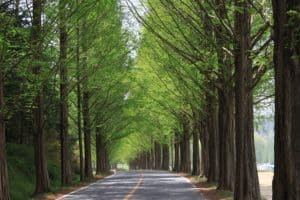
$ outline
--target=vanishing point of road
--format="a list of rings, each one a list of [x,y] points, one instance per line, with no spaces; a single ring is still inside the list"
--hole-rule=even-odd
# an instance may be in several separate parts
[[[99,181],[84,188],[69,194],[59,200],[204,200],[201,195],[193,185],[187,179],[171,173],[164,171],[150,171],[132,171],[118,172],[113,176]]]

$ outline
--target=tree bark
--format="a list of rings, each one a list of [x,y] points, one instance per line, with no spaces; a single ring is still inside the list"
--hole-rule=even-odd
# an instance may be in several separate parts
[[[83,181],[84,179],[84,164],[83,153],[82,134],[82,120],[81,116],[82,112],[82,105],[81,85],[80,80],[81,82],[81,76],[80,57],[80,33],[79,18],[78,16],[76,23],[76,64],[77,92],[77,123],[78,135],[79,147],[80,167],[80,180]],[[79,0],[76,0],[76,4],[77,10],[79,7]]]
[[[141,169],[147,169],[147,156],[146,152],[142,152],[141,155]]]
[[[157,142],[156,141],[154,145],[155,153],[155,169],[161,169],[162,165],[161,152],[161,145]]]
[[[209,147],[208,126],[207,122],[208,118],[206,120],[202,120],[200,123],[200,129],[199,129],[200,134],[201,150],[201,176],[203,176],[208,177],[209,165]]]
[[[146,169],[151,169],[151,154],[148,150],[146,153]]]
[[[82,91],[83,89],[82,96],[82,111],[83,119],[84,141],[84,155],[85,179],[89,179],[93,178],[92,160],[91,155],[91,131],[90,110],[90,100],[89,79],[89,73],[88,58],[87,54],[88,48],[86,41],[87,39],[85,34],[81,34],[81,45],[83,54],[82,65],[82,72],[83,76],[82,83]],[[86,30],[87,26],[85,17],[82,22],[82,30]]]
[[[300,112],[300,40],[299,36],[300,32],[299,27],[299,22],[300,2],[295,0],[273,0],[274,30],[274,43],[275,85],[275,166],[273,184],[273,200],[279,200],[283,199],[288,200],[300,199],[300,128],[299,124]],[[299,16],[292,15],[289,11],[297,12]]]
[[[235,121],[234,108],[235,104],[234,95],[233,89],[227,87],[220,91],[219,92],[219,140],[220,146],[219,150],[220,154],[219,161],[219,169],[220,169],[218,181],[218,189],[225,190],[229,190],[233,191],[234,187],[235,167],[235,126],[234,128]]]
[[[34,153],[35,161],[36,183],[35,194],[44,193],[49,191],[50,184],[49,179],[45,152],[44,129],[44,105],[43,84],[39,82],[36,84],[41,86],[37,90],[37,95],[34,101],[33,115],[34,137]],[[33,67],[33,73],[38,81],[40,74],[40,69],[41,67],[39,63],[37,63],[41,61],[42,43],[42,26],[41,22],[42,10],[42,0],[33,0],[33,9],[32,32],[32,41],[33,59],[35,63]]]
[[[162,147],[163,158],[162,165],[162,169],[165,170],[169,170],[169,162],[170,158],[169,153],[169,145],[167,144],[163,144]]]
[[[97,127],[96,130],[96,173],[99,174],[104,174],[108,172],[109,171],[108,160],[108,156],[107,152],[105,139],[102,132],[101,132],[100,128]]]
[[[60,55],[59,59],[60,77],[60,126],[61,148],[61,182],[62,186],[67,186],[71,184],[72,178],[71,168],[70,161],[71,160],[70,151],[68,131],[69,126],[68,117],[68,80],[67,57],[67,45],[68,36],[65,23],[66,19],[65,14],[66,10],[65,9],[65,3],[61,0],[59,2],[59,14],[60,20],[59,24],[60,40]]]
[[[208,147],[209,165],[207,177],[207,182],[216,182],[218,181],[219,171],[219,145],[220,147],[219,140],[218,117],[218,109],[217,105],[216,98],[215,96],[210,96],[208,100],[209,115],[208,122],[207,127],[208,125]]]
[[[83,99],[83,116],[84,136],[84,146],[85,146],[84,150],[85,170],[85,177],[86,179],[90,179],[93,177],[92,170],[91,150],[91,129],[90,120],[89,101],[90,97],[89,92],[87,88],[87,84],[86,80],[84,84]]]
[[[7,167],[7,163],[6,146],[5,127],[4,105],[4,79],[2,71],[2,69],[0,69],[0,199],[3,200],[10,200],[9,191],[8,174]]]
[[[233,61],[232,57],[227,54],[222,47],[231,48],[232,42],[225,37],[227,32],[222,25],[216,25],[214,28],[215,35],[217,43],[220,48],[217,49],[219,70],[218,69],[220,75],[218,81],[220,82],[221,88],[218,88],[218,104],[219,112],[218,116],[219,130],[219,170],[218,185],[218,189],[225,190],[229,190],[233,191],[234,187],[235,165],[235,126],[234,128],[235,120],[234,110],[235,108],[235,104],[234,85],[232,80],[234,67]],[[215,0],[218,14],[223,19],[226,15],[227,10],[225,2],[220,0]]]
[[[178,131],[176,129],[175,133],[174,146],[174,166],[173,171],[178,172],[180,171],[180,136]]]
[[[191,169],[190,144],[190,127],[188,117],[187,119],[186,115],[183,115],[181,120],[182,124],[182,131],[183,131],[182,135],[182,139],[180,143],[180,171],[187,173],[191,173]]]
[[[235,118],[236,124],[235,123],[236,133],[236,147],[237,151],[236,153],[237,157],[234,194],[234,200],[257,200],[261,199],[256,164],[254,141],[253,116],[253,105],[252,82],[252,65],[249,54],[250,50],[250,22],[251,24],[249,9],[250,9],[248,0],[235,0],[235,6],[240,9],[235,11],[235,33],[236,37],[235,56],[235,65],[236,69],[235,84],[235,92],[236,114]]]
[[[153,140],[153,139],[150,140],[152,140],[151,142],[152,146],[151,144],[150,156],[151,164],[150,162],[151,168],[151,169],[155,169],[155,149],[154,145],[155,147]]]
[[[198,120],[200,120],[196,117],[194,117],[193,128],[192,132],[193,138],[193,164],[192,175],[200,175],[200,151],[199,144],[200,140],[199,139],[199,124]]]

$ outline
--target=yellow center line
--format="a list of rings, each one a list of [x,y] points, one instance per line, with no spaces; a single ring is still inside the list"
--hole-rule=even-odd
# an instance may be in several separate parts
[[[125,200],[129,200],[134,194],[140,186],[141,185],[144,178],[144,175],[141,175],[141,177],[137,184],[136,185],[127,195],[124,199]]]

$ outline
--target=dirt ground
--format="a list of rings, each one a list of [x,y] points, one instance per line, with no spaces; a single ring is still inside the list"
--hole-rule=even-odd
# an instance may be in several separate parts
[[[205,198],[205,199],[210,200],[232,200],[232,193],[225,191],[216,190],[216,186],[215,185],[206,183],[206,180],[201,178],[184,174],[181,175],[183,175],[190,179],[196,186]],[[262,195],[264,200],[272,200],[272,186],[273,172],[258,172],[259,178],[261,192],[261,196]]]
[[[266,200],[271,200],[272,198],[272,186],[273,172],[260,172],[258,173],[259,177],[259,180],[260,184],[261,194],[265,199]]]

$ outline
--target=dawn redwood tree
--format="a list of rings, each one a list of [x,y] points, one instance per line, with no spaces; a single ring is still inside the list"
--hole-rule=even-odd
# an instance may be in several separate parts
[[[59,0],[59,28],[60,54],[59,59],[60,81],[60,126],[61,148],[61,183],[63,186],[67,186],[71,184],[72,178],[71,174],[70,155],[70,149],[68,131],[69,127],[68,116],[69,118],[68,105],[68,70],[67,63],[68,35],[66,25],[66,4],[64,0]]]
[[[87,74],[83,75],[85,76],[83,84],[83,93],[82,108],[83,118],[84,138],[84,157],[85,163],[84,161],[85,171],[85,178],[87,179],[91,179],[93,176],[92,171],[92,167],[91,148],[91,131],[90,112],[90,92],[88,86],[88,76]],[[85,64],[85,69],[83,70],[87,70],[87,64]]]
[[[174,137],[174,164],[173,171],[178,172],[180,169],[180,134],[178,130],[175,130]]]
[[[184,112],[181,116],[182,132],[180,146],[180,170],[181,172],[190,173],[191,171],[191,162],[190,153],[191,155],[190,148],[190,122],[188,117]]]
[[[207,96],[207,106],[208,110],[207,117],[207,122],[206,127],[207,125],[208,149],[208,155],[209,159],[207,179],[208,182],[216,182],[218,181],[219,169],[220,168],[219,163],[219,156],[220,150],[219,152],[220,143],[219,145],[221,139],[223,138],[219,138],[218,119],[218,109],[216,96],[213,93]]]
[[[232,56],[229,55],[223,48],[230,49],[232,41],[227,39],[228,31],[219,23],[214,26],[213,28],[215,35],[216,41],[218,45],[217,47],[218,69],[219,74],[218,79],[219,84],[218,91],[218,105],[219,113],[218,111],[219,147],[219,167],[218,188],[225,190],[234,190],[235,160],[235,126],[234,128],[235,120],[234,112],[235,108],[235,100],[233,78],[234,65]],[[221,0],[215,0],[217,17],[224,19],[228,14],[228,10],[226,2]]]
[[[83,151],[82,132],[82,101],[81,82],[81,73],[80,54],[80,27],[80,18],[79,14],[77,14],[76,19],[76,67],[76,80],[77,82],[76,86],[77,106],[76,104],[77,110],[77,128],[78,134],[79,152],[80,172],[80,180],[83,181],[84,179],[84,164]],[[76,9],[79,9],[79,5],[80,1],[76,0]]]
[[[235,66],[236,70],[235,81],[235,103],[236,113],[235,117],[236,125],[235,123],[236,133],[236,157],[237,155],[234,194],[234,200],[257,200],[261,199],[259,187],[258,176],[256,165],[254,142],[253,113],[252,75],[253,77],[252,66],[252,62],[249,55],[250,47],[251,18],[250,13],[250,4],[248,0],[235,0],[236,11],[235,12],[235,33],[236,37],[235,52]]]
[[[7,165],[6,146],[5,128],[4,103],[4,78],[3,73],[1,68],[0,70],[0,199],[3,200],[9,200],[10,198],[9,193],[8,178]]]
[[[161,153],[162,155],[161,148],[161,144],[159,142],[155,141],[154,145],[155,161],[155,169],[161,169],[162,163],[162,157]]]
[[[162,147],[162,169],[167,170],[169,170],[169,158],[170,160],[169,154],[170,156],[169,149],[169,145],[167,144],[163,144]]]
[[[274,42],[275,86],[275,166],[273,184],[273,200],[291,200],[300,199],[300,128],[299,124],[300,114],[300,27],[300,1],[296,0],[273,0],[274,30]]]
[[[200,154],[199,137],[199,120],[196,114],[194,113],[193,127],[192,131],[193,141],[193,164],[192,175],[199,175],[200,173]]]
[[[201,167],[201,176],[202,176],[208,177],[209,167],[209,138],[208,123],[208,119],[202,119],[200,122],[199,130],[200,134],[201,150],[201,163],[200,161]]]
[[[81,67],[82,73],[82,110],[83,126],[84,138],[83,136],[84,144],[84,173],[85,179],[91,179],[93,176],[92,166],[91,143],[91,128],[90,101],[90,97],[91,97],[89,85],[89,75],[88,54],[89,47],[87,43],[88,39],[88,35],[86,34],[81,34],[81,38],[82,58],[82,69]],[[82,30],[88,30],[86,24],[88,21],[85,17],[82,22],[82,27],[81,25]]]
[[[105,138],[103,134],[103,132],[100,127],[96,127],[96,173],[99,174],[104,174],[108,172],[109,171],[108,164],[108,153],[106,147],[106,143]]]
[[[150,151],[148,151],[145,153],[146,155],[145,154],[146,158],[146,169],[151,169],[151,164],[152,166],[151,159],[151,155]]]
[[[50,184],[49,179],[47,167],[47,162],[45,152],[44,124],[44,90],[43,83],[37,81],[37,92],[36,96],[34,100],[33,117],[34,146],[35,165],[36,179],[36,183],[35,194],[43,193],[49,191]],[[42,16],[43,0],[33,0],[32,15],[32,44],[33,72],[36,80],[40,79],[41,73],[41,63],[43,46],[42,45],[42,22],[41,20]]]

